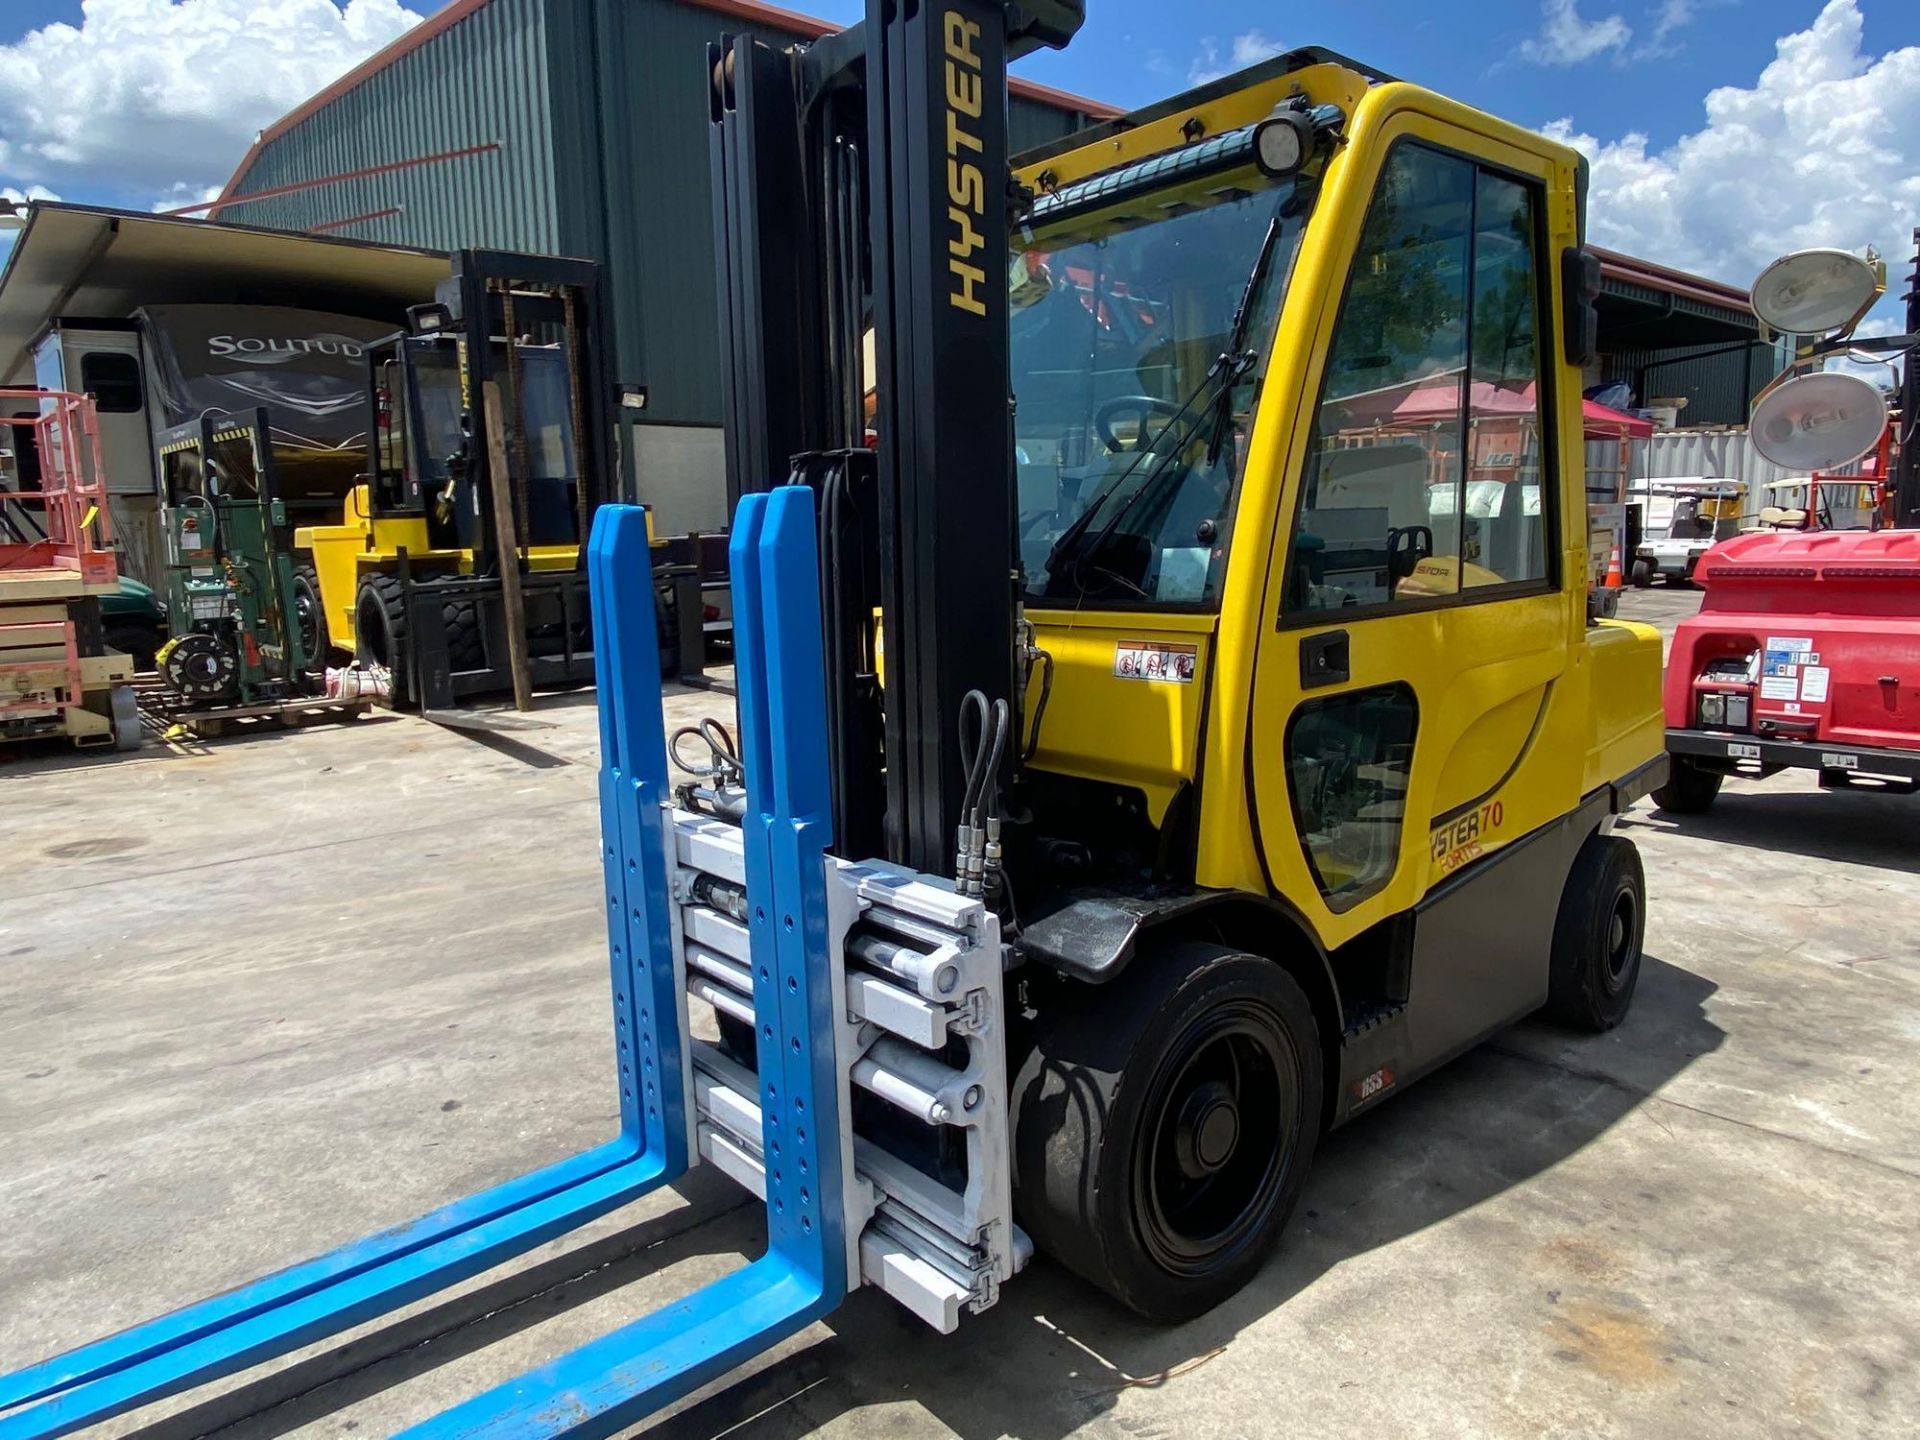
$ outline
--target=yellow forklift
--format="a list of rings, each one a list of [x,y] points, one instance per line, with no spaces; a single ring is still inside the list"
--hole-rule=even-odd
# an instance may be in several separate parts
[[[591,682],[593,670],[583,544],[594,512],[611,494],[612,419],[602,340],[607,333],[596,267],[589,262],[484,250],[459,251],[434,303],[410,308],[407,330],[367,346],[370,439],[366,474],[347,496],[339,522],[298,528],[294,595],[305,651],[316,657],[337,650],[390,673],[394,701],[443,712],[461,697],[522,684],[558,686]]]
[[[1598,264],[1582,247],[1583,164],[1573,150],[1331,53],[1299,50],[1007,164],[1006,61],[1079,28],[1079,0],[872,2],[864,25],[790,51],[738,36],[710,51],[712,150],[725,338],[739,739],[712,723],[673,739],[704,776],[669,787],[644,516],[606,506],[590,544],[602,701],[601,839],[621,1131],[604,1145],[0,1382],[0,1434],[56,1434],[352,1326],[486,1269],[708,1164],[766,1200],[767,1247],[748,1265],[410,1429],[415,1437],[617,1435],[874,1286],[941,1331],[996,1303],[1037,1249],[1156,1322],[1192,1318],[1251,1280],[1283,1233],[1322,1135],[1532,1012],[1590,1031],[1622,1022],[1639,979],[1646,896],[1638,853],[1612,820],[1665,778],[1658,635],[1591,614],[1579,378],[1595,336]],[[1536,438],[1510,493],[1469,490],[1487,414]],[[873,445],[862,409],[866,331],[875,336]],[[690,1004],[719,1017],[720,1044],[694,1037]]]

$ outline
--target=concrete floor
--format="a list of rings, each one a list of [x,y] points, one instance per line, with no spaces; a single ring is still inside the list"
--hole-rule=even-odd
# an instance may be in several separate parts
[[[1648,957],[1635,1011],[1622,1029],[1595,1039],[1524,1023],[1329,1140],[1287,1240],[1254,1285],[1218,1311],[1173,1331],[1141,1326],[1043,1259],[1007,1290],[1001,1306],[942,1339],[872,1292],[652,1426],[664,1436],[1178,1436],[1899,1435],[1920,1427],[1920,865],[1914,800],[1819,792],[1783,776],[1764,786],[1734,781],[1709,817],[1678,822],[1641,809],[1623,826],[1643,847],[1651,889]],[[8,870],[0,900],[0,1372],[237,1283],[603,1140],[615,1124],[597,867],[591,697],[547,700],[540,729],[486,742],[396,717],[116,759],[58,755],[0,766]],[[105,1429],[153,1436],[383,1435],[591,1338],[756,1253],[760,1216],[724,1180],[702,1175],[497,1273],[322,1346]],[[1696,597],[1657,590],[1627,603],[1670,620]],[[676,714],[710,713],[711,697],[685,695]]]

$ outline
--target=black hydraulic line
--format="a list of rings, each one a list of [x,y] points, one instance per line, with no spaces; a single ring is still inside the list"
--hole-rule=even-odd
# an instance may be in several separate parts
[[[1028,735],[1019,758],[1022,766],[1028,764],[1035,754],[1050,694],[1053,677],[1053,657],[1048,651],[1036,649],[1034,664],[1041,669],[1041,689],[1033,713]]]

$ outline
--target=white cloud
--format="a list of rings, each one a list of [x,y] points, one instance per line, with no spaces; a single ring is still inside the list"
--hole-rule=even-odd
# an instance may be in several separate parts
[[[1521,43],[1520,52],[1523,57],[1543,64],[1563,66],[1577,64],[1607,52],[1623,50],[1632,37],[1632,29],[1620,15],[1614,14],[1592,21],[1584,20],[1578,12],[1576,0],[1542,0],[1543,19],[1540,34]]]
[[[1279,53],[1283,47],[1256,28],[1234,37],[1232,48],[1233,61],[1237,68],[1245,68]]]
[[[1873,56],[1862,50],[1862,18],[1855,0],[1831,0],[1807,29],[1778,39],[1775,58],[1749,88],[1730,84],[1705,96],[1705,126],[1660,149],[1636,131],[1603,141],[1565,119],[1543,128],[1578,147],[1591,160],[1590,229],[1596,243],[1744,286],[1774,257],[1791,249],[1819,245],[1858,250],[1872,242],[1888,261],[1892,291],[1909,268],[1911,227],[1920,217],[1920,46]]]
[[[224,189],[224,182],[205,185],[195,185],[182,182],[174,182],[150,202],[150,209],[157,214],[187,207],[199,207],[217,199]]]
[[[49,24],[0,49],[0,176],[17,185],[110,186],[163,192],[172,184],[199,190],[225,180],[259,130],[418,22],[421,16],[394,0],[315,0],[84,0],[80,25]]]
[[[1648,51],[1653,52],[1663,52],[1672,35],[1691,21],[1696,9],[1695,0],[1663,0],[1655,19],[1653,32],[1648,43]]]
[[[1188,72],[1188,84],[1199,85],[1245,68],[1280,52],[1283,46],[1255,28],[1233,37],[1227,50],[1225,61],[1218,39],[1212,36],[1202,38]]]

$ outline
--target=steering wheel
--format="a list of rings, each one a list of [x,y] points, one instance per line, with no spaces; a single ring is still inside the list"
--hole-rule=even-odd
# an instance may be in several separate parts
[[[1121,452],[1141,449],[1146,438],[1149,417],[1156,414],[1171,418],[1179,414],[1182,407],[1172,402],[1148,395],[1127,395],[1113,398],[1102,404],[1094,414],[1093,423],[1097,436],[1110,452]],[[1132,445],[1123,445],[1113,431],[1112,422],[1115,416],[1129,414],[1139,417]]]

